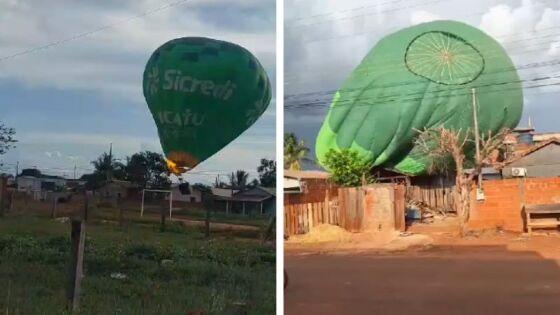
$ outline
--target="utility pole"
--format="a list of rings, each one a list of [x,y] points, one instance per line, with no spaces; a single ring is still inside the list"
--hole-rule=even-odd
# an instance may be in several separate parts
[[[17,178],[19,171],[19,161],[16,162],[15,174],[15,178]]]
[[[476,157],[476,165],[481,165],[480,152],[480,140],[479,136],[478,117],[478,112],[476,98],[476,88],[471,88],[472,98],[473,117],[474,125],[475,143]],[[482,190],[482,166],[480,172],[477,177],[478,178],[477,185],[477,200],[485,200],[484,194]]]
[[[76,180],[76,171],[77,167],[75,162],[74,169],[73,179]]]
[[[109,163],[107,173],[107,180],[112,180],[112,143],[110,143],[109,159]]]

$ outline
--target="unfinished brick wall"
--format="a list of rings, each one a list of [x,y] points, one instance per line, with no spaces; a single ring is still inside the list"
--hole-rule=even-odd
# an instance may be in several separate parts
[[[485,201],[476,201],[476,189],[473,189],[471,197],[471,214],[469,224],[469,228],[473,230],[477,230],[499,228],[506,230],[520,232],[524,231],[524,221],[522,209],[523,204],[527,205],[560,203],[560,177],[555,177],[551,178],[527,178],[496,180],[489,180],[483,182],[485,197]]]

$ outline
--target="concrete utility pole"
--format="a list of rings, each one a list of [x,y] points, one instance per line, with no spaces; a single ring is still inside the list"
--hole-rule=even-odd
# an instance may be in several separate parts
[[[478,117],[478,112],[476,98],[476,88],[471,88],[472,98],[473,117],[474,127],[475,140],[476,160],[476,165],[480,165],[481,161],[480,154],[480,140],[479,136]],[[478,177],[477,186],[477,200],[484,200],[484,194],[482,190],[482,167],[480,171],[477,177]]]

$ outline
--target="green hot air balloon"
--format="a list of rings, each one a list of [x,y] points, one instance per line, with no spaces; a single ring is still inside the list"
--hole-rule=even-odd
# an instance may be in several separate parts
[[[393,169],[405,174],[418,175],[428,172],[430,162],[413,143],[420,129],[442,127],[457,130],[472,130],[473,114],[471,89],[475,87],[478,107],[479,129],[481,133],[496,132],[503,128],[514,128],[521,118],[523,99],[521,83],[513,63],[499,43],[478,29],[459,22],[449,21],[436,21],[406,28],[381,39],[362,61],[335,95],[330,109],[317,138],[316,149],[318,159],[321,163],[329,150],[351,149],[356,151],[362,160],[372,165]]]
[[[143,82],[144,96],[156,123],[161,144],[171,170],[176,174],[192,168],[217,152],[240,135],[256,121],[269,105],[271,98],[271,86],[268,76],[259,62],[249,51],[238,45],[223,41],[198,37],[186,37],[172,40],[164,44],[154,52],[147,63],[144,73]]]

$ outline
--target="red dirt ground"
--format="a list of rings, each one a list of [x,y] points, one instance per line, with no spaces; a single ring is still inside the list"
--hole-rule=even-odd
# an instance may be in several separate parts
[[[560,235],[556,233],[528,237],[517,234],[492,232],[459,238],[450,224],[412,226],[412,232],[428,234],[434,240],[432,245],[395,252],[379,251],[330,251],[328,244],[307,248],[286,246],[285,264],[290,280],[285,293],[285,313],[290,315],[305,314],[482,314],[559,314],[560,308]]]

